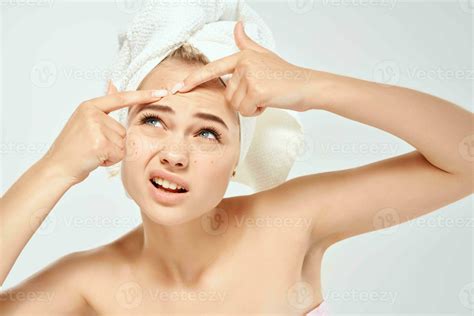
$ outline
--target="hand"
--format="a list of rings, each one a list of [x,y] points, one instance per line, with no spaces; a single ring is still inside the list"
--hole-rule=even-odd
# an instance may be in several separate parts
[[[110,81],[107,96],[98,97],[81,103],[73,113],[55,141],[43,158],[47,162],[54,164],[55,168],[60,168],[62,174],[68,177],[75,184],[82,181],[94,170],[99,166],[110,166],[122,160],[125,154],[126,129],[118,122],[107,114],[118,109],[136,104],[154,102],[166,95],[166,90],[147,90],[118,92],[115,86]],[[158,91],[158,96],[153,95],[154,91]]]
[[[310,69],[298,67],[287,62],[271,51],[261,46],[248,37],[245,33],[242,22],[238,21],[234,29],[234,38],[240,51],[234,54],[209,63],[186,77],[183,82],[184,87],[176,91],[183,92],[188,92],[196,86],[225,74],[232,73],[232,77],[229,81],[225,93],[225,97],[235,111],[239,111],[243,116],[255,116],[261,114],[267,106],[302,111],[304,110],[304,93],[307,89]]]

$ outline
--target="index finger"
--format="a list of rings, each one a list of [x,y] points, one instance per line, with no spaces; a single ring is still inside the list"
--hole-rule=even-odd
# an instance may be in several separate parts
[[[162,89],[160,90],[147,90],[127,91],[119,92],[102,96],[87,101],[85,102],[89,104],[108,114],[110,112],[117,110],[121,108],[128,107],[137,104],[154,102],[154,101],[167,95],[167,90]]]
[[[187,92],[199,85],[210,80],[221,76],[227,74],[232,73],[236,67],[239,57],[240,51],[229,56],[224,57],[216,60],[207,64],[195,71],[188,75],[183,81],[184,87],[178,90],[180,92]]]

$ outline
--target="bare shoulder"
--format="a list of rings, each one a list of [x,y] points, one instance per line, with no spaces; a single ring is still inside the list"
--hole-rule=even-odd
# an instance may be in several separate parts
[[[94,315],[95,313],[87,298],[87,291],[91,284],[97,280],[96,276],[105,273],[110,273],[114,266],[118,266],[126,255],[126,248],[131,239],[130,233],[111,243],[88,250],[74,252],[61,257],[13,287],[0,291],[0,315],[44,314],[53,315],[61,314]]]

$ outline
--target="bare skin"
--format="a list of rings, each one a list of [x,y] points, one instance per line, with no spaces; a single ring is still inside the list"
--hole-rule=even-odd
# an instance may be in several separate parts
[[[361,80],[301,68],[310,79],[302,90],[302,103],[294,107],[303,110],[323,109],[392,133],[416,147],[415,151],[356,168],[297,177],[271,189],[250,195],[219,199],[225,188],[207,198],[202,197],[208,188],[195,171],[199,166],[202,174],[211,174],[214,167],[221,170],[214,180],[219,183],[227,182],[236,163],[238,145],[235,136],[229,136],[224,153],[228,159],[216,160],[212,167],[204,165],[218,152],[206,151],[207,161],[200,153],[190,152],[194,159],[189,159],[181,152],[173,155],[160,149],[144,154],[140,159],[122,164],[124,186],[141,207],[143,224],[113,243],[92,250],[74,253],[60,259],[7,292],[3,292],[0,307],[2,316],[36,312],[50,315],[81,314],[98,314],[111,315],[196,313],[301,315],[318,306],[322,299],[320,284],[320,265],[324,252],[333,244],[347,238],[401,223],[423,215],[472,194],[472,160],[463,144],[474,134],[472,113],[444,100],[406,88],[385,86]],[[217,102],[206,110],[217,110],[228,122],[232,122],[233,112],[225,112],[226,100],[237,110],[243,97],[233,98],[228,87],[223,100],[222,87],[212,84],[202,87],[198,81],[211,80],[220,73],[203,71],[213,66],[225,73],[250,56],[257,68],[260,54],[247,53],[197,69],[183,67],[173,75],[150,77],[142,89],[172,87],[174,81],[185,75],[191,90],[162,99],[177,105],[175,110],[187,115],[198,100],[212,97]],[[2,198],[2,223],[6,220],[16,228],[16,235],[2,226],[2,238],[11,242],[34,211],[24,200],[30,196],[30,203],[41,201],[41,191],[35,199],[33,188],[45,183],[56,183],[53,197],[50,191],[48,206],[52,206],[71,185],[62,168],[58,169],[46,159],[33,166]],[[175,207],[173,216],[147,199],[138,183],[150,163],[188,177],[196,190],[205,190],[193,196],[194,209]],[[162,134],[165,142],[180,134],[187,141],[197,141],[194,134],[185,134],[187,119],[169,116],[166,120],[170,133]],[[15,293],[30,293],[41,290],[54,296],[51,301],[29,300],[15,300]],[[225,214],[224,229],[206,230],[201,218],[217,219],[216,214]],[[15,251],[2,245],[2,251],[15,260],[22,244],[17,242]],[[314,291],[308,300],[297,300],[298,289]],[[262,99],[273,84],[262,79],[260,91]],[[286,225],[257,221],[267,218],[290,220]],[[254,45],[239,34],[239,47],[249,49]],[[378,223],[376,219],[383,219],[387,211],[398,220]],[[1,271],[6,276],[12,265],[12,259],[9,266],[2,262]],[[260,110],[248,103],[245,112],[250,114]],[[156,130],[134,126],[135,133]],[[39,175],[30,182],[25,179],[32,174]],[[13,215],[12,206],[23,211]],[[208,213],[200,202],[211,208]],[[292,86],[278,81],[284,88]],[[240,91],[235,84],[232,91]]]

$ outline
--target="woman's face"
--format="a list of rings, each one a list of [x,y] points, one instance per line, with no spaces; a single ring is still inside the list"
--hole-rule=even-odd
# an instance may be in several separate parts
[[[180,224],[196,218],[213,209],[223,198],[233,171],[238,161],[239,153],[239,126],[237,114],[230,106],[224,96],[224,86],[216,79],[195,87],[192,91],[168,96],[147,105],[133,105],[129,109],[125,158],[122,161],[122,181],[127,192],[135,200],[147,217],[159,224],[168,225]],[[191,65],[172,59],[160,63],[142,82],[140,89],[171,89],[174,84],[184,79],[188,74],[203,66],[199,64]],[[189,189],[180,202],[172,204],[155,199],[150,191],[152,171],[160,170],[179,177],[188,184]],[[227,127],[216,121],[195,117],[195,113],[206,113],[220,118]],[[159,110],[155,105],[166,105],[168,110]]]

